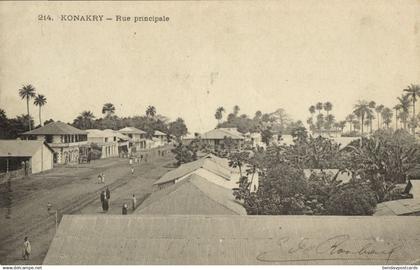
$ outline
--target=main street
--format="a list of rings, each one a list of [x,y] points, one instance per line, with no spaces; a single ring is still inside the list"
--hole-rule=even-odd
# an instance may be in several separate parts
[[[153,182],[170,169],[173,162],[172,154],[164,157],[160,157],[135,165],[134,175],[131,172],[128,159],[114,158],[94,161],[89,164],[80,164],[73,166],[57,167],[50,171],[21,179],[13,180],[10,186],[0,185],[0,215],[0,264],[41,264],[55,232],[55,210],[58,214],[58,219],[65,214],[102,214],[99,201],[99,193],[108,186],[111,191],[111,208],[107,214],[121,214],[121,207],[124,202],[129,203],[133,193],[135,194],[139,203],[150,194]],[[29,237],[32,247],[32,257],[27,261],[22,260],[21,247],[25,236]],[[98,184],[98,173],[105,173],[105,184]],[[47,210],[48,202],[52,204],[51,211]]]

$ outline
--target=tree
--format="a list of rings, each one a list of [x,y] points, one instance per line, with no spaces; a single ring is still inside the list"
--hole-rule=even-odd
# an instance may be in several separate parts
[[[240,107],[237,105],[236,104],[233,108],[233,113],[236,117],[237,116],[240,110]]]
[[[360,185],[354,184],[350,184],[336,190],[331,196],[326,203],[326,209],[329,215],[355,215],[359,216],[366,215],[373,215],[377,202],[374,192],[371,191],[369,187],[364,187]]]
[[[182,118],[177,118],[174,122],[170,122],[169,125],[168,130],[170,134],[174,135],[177,139],[178,141],[180,140],[182,136],[186,135],[188,132],[187,126]]]
[[[381,129],[380,128],[380,112],[381,114],[383,107],[384,109],[384,105],[381,104],[381,105],[376,106],[375,111],[377,114],[377,121],[378,125],[377,126],[377,130]]]
[[[317,104],[316,102],[315,108],[316,106],[316,110],[318,110],[318,114],[320,114],[322,109],[323,109],[323,103],[322,102],[318,102]]]
[[[30,117],[29,106],[29,100],[35,97],[36,93],[35,93],[36,91],[34,87],[30,84],[29,85],[25,85],[20,89],[19,90],[19,95],[21,98],[22,99],[26,99],[27,107],[27,113],[28,125],[30,131],[31,129],[31,122],[29,121]]]
[[[332,109],[333,106],[331,102],[328,101],[324,103],[323,106],[324,110],[328,113],[326,114],[329,115],[329,113]]]
[[[383,118],[383,123],[385,124],[387,128],[389,128],[389,124],[393,121],[392,120],[393,113],[391,109],[387,107],[386,107],[382,110],[381,114],[382,120]]]
[[[413,112],[412,116],[413,120],[416,116],[415,109],[415,107],[417,99],[417,97],[420,97],[420,86],[412,84],[402,91],[409,93],[408,94],[411,98],[413,105]],[[415,127],[413,127],[413,134],[415,131]]]
[[[115,112],[115,106],[111,103],[106,103],[105,105],[104,103],[102,110],[102,114],[105,114],[108,118],[112,116]]]
[[[329,134],[331,130],[331,128],[332,128],[335,121],[335,119],[334,115],[330,114],[328,114],[325,118],[325,128],[328,132]]]
[[[149,117],[153,118],[156,114],[156,108],[154,106],[150,105],[146,108],[146,112],[145,112],[147,117]]]
[[[313,105],[312,104],[309,108],[309,111],[312,116],[315,114],[316,110],[315,106]]]
[[[35,97],[34,104],[35,105],[39,107],[39,120],[40,126],[42,126],[41,113],[41,107],[43,107],[47,102],[47,100],[45,96],[41,94],[39,94]]]
[[[398,117],[400,118],[403,123],[403,126],[405,130],[407,127],[407,122],[409,115],[409,109],[411,101],[410,102],[410,97],[407,93],[406,95],[401,95],[401,97],[397,97],[400,107],[400,112]]]
[[[363,127],[365,118],[367,115],[372,113],[371,109],[369,108],[369,104],[367,101],[363,100],[359,100],[357,104],[354,106],[354,110],[353,113],[361,119],[361,134],[363,137]]]
[[[350,133],[352,130],[352,126],[354,119],[355,121],[356,116],[353,114],[349,114],[346,118],[346,122],[348,122],[350,127]]]
[[[401,104],[398,104],[393,107],[393,108],[395,111],[395,128],[397,131],[398,127],[398,124],[399,112],[401,109]]]
[[[90,111],[83,111],[77,118],[73,120],[73,124],[71,124],[77,128],[84,130],[93,128],[93,121],[95,118],[94,114]]]
[[[226,110],[222,107],[218,107],[216,110],[215,117],[218,121],[219,125],[220,124],[222,117],[223,119],[223,114],[225,111]]]
[[[273,136],[273,133],[270,126],[266,128],[265,128],[260,131],[261,137],[261,141],[267,145],[265,146],[269,146],[269,145]]]
[[[181,142],[176,145],[177,146],[170,151],[175,154],[175,158],[177,162],[178,167],[179,165],[197,160],[197,151],[196,142],[192,141],[189,145],[185,145]]]

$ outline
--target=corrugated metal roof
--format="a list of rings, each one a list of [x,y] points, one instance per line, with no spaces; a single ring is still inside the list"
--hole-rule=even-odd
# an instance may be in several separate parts
[[[420,213],[420,199],[412,198],[414,199],[403,199],[384,202],[377,205],[374,215],[376,216],[380,216],[397,215],[397,216],[404,215],[416,214]]]
[[[87,132],[83,130],[78,129],[74,127],[60,121],[55,121],[57,122],[52,122],[46,125],[28,132],[23,133],[23,135],[80,135],[87,134]]]
[[[0,140],[0,156],[3,157],[30,157],[37,152],[44,143],[43,141],[37,140]],[[49,150],[53,153],[55,152],[46,144],[45,144]]]
[[[242,140],[244,139],[244,137],[228,130],[226,129],[222,129],[218,128],[220,129],[214,129],[203,134],[201,136],[202,139],[215,139],[220,140],[226,138],[224,137],[229,137],[233,139],[237,139]]]
[[[246,211],[243,206],[236,202],[232,194],[232,190],[220,186],[210,182],[204,178],[194,174],[192,174],[182,181],[164,189],[155,192],[147,199],[143,202],[137,210],[135,214],[170,215],[227,215],[231,214],[238,215],[246,215]]]
[[[167,173],[153,184],[156,185],[162,184],[173,181],[184,176],[193,172],[200,168],[203,168],[212,172],[230,181],[231,170],[222,163],[219,158],[213,155],[206,155],[206,156],[195,161],[190,162],[182,164],[177,168]]]
[[[154,133],[155,136],[165,136],[168,135],[158,130],[155,130]]]
[[[124,134],[146,134],[146,132],[142,130],[138,129],[134,127],[126,127],[121,129],[118,131]]]
[[[149,264],[312,264],[418,264],[420,257],[420,217],[369,217],[315,216],[191,216],[104,215],[92,216],[65,215],[52,242],[43,264],[63,265],[80,264],[114,265]]]

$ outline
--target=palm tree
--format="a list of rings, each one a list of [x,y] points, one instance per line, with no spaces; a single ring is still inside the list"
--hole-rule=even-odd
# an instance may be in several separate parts
[[[349,114],[346,118],[346,122],[350,123],[349,124],[350,130],[351,133],[352,129],[352,125],[354,120],[355,120],[356,116],[353,114]]]
[[[385,107],[382,111],[381,114],[383,121],[383,123],[387,126],[385,127],[389,128],[389,125],[392,121],[393,112],[392,111],[390,108]]]
[[[318,102],[315,106],[316,110],[318,110],[318,114],[320,114],[322,109],[323,109],[323,103],[322,102]]]
[[[29,100],[35,97],[36,93],[34,92],[36,91],[34,87],[30,84],[28,85],[24,86],[20,89],[19,90],[19,95],[21,98],[22,99],[26,99],[27,105],[27,113],[28,119],[30,119],[29,104]],[[29,130],[31,130],[31,123],[29,120],[28,123]]]
[[[92,128],[92,123],[95,118],[94,114],[90,111],[84,111],[73,121],[73,125],[77,127],[78,128],[85,130],[86,129]]]
[[[335,119],[334,115],[327,115],[325,118],[325,128],[327,129],[329,136],[330,134],[331,127],[333,126],[333,125],[335,121]]]
[[[147,117],[151,117],[153,118],[156,114],[156,108],[154,106],[150,105],[146,108],[146,115]]]
[[[314,112],[315,114],[316,109],[314,105],[312,105],[309,107],[309,111],[312,116],[313,116]]]
[[[400,103],[399,102],[401,112],[400,112],[398,117],[400,118],[403,123],[404,127],[405,130],[407,126],[407,122],[409,114],[409,109],[411,101],[410,98],[409,94],[405,94],[407,95],[401,95],[401,97],[397,97],[397,98]]]
[[[377,114],[377,119],[378,123],[377,130],[381,129],[380,128],[380,114],[382,111],[384,107],[385,106],[381,104],[381,105],[376,106],[375,111]]]
[[[353,113],[360,118],[361,122],[361,134],[363,137],[363,127],[365,118],[368,114],[372,113],[371,109],[369,108],[369,104],[367,101],[363,100],[359,100],[357,104],[354,106],[354,110]]]
[[[218,107],[216,110],[215,117],[218,121],[220,125],[221,120],[223,117],[223,112],[225,112],[225,109],[222,107]]]
[[[366,114],[366,119],[369,124],[368,127],[369,125],[370,129],[369,133],[372,134],[373,125],[373,121],[375,118],[374,114],[373,113],[371,109],[367,115]]]
[[[236,104],[233,108],[233,113],[236,117],[237,116],[240,110],[240,107],[237,105]]]
[[[41,113],[41,107],[43,107],[47,102],[47,100],[45,96],[41,94],[39,94],[35,97],[34,104],[35,105],[39,107],[39,118],[40,126],[42,126]]]
[[[393,107],[393,108],[395,111],[395,128],[397,131],[398,127],[398,119],[399,111],[401,108],[402,107],[401,104],[398,104]]]
[[[323,106],[324,110],[328,113],[326,114],[329,115],[329,113],[332,109],[333,106],[331,102],[328,101],[324,103]]]
[[[402,91],[409,93],[408,94],[411,98],[413,105],[413,110],[412,119],[415,119],[416,115],[415,110],[415,104],[417,100],[417,97],[420,97],[420,86],[412,84]],[[412,126],[413,132],[414,134],[416,126],[415,124]],[[413,121],[414,123],[416,122],[414,121]]]
[[[111,115],[115,113],[115,106],[111,103],[106,103],[105,105],[104,103],[102,110],[102,114],[106,114],[106,117],[110,117]]]

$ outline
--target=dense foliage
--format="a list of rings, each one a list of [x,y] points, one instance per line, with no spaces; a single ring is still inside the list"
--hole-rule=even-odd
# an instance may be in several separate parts
[[[294,145],[273,145],[252,155],[236,153],[230,157],[232,166],[242,166],[242,171],[250,163],[253,170],[246,169],[247,173],[242,175],[239,188],[234,190],[235,197],[242,201],[249,214],[269,215],[290,214],[333,215],[372,215],[377,203],[394,198],[395,184],[404,183],[408,172],[419,164],[419,147],[413,136],[402,129],[396,132],[388,131],[377,132],[370,138],[363,138],[361,142],[357,140],[347,147],[341,150],[338,144],[327,138],[309,136],[303,128],[297,128],[292,133],[294,137]],[[347,173],[351,176],[349,182],[343,183],[337,180],[338,173],[331,173],[322,169],[337,169],[341,173]],[[251,176],[256,171],[259,175],[259,188],[255,191],[250,188]],[[316,169],[308,178],[304,173],[304,169]]]

